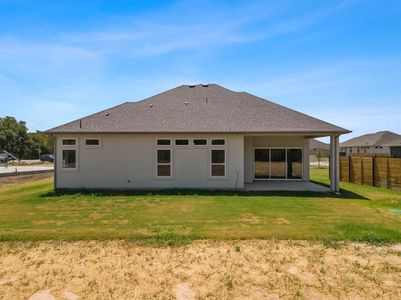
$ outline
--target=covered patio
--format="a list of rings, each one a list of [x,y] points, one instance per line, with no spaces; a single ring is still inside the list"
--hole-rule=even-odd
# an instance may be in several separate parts
[[[244,191],[300,191],[321,192],[330,192],[329,188],[322,185],[316,184],[312,182],[306,181],[256,181],[252,183],[245,184]]]
[[[244,190],[251,191],[290,191],[339,192],[339,134],[330,134],[330,153],[329,170],[330,188],[313,183],[309,181],[309,140],[312,138],[328,136],[318,132],[308,132],[301,134],[252,134],[244,136]]]

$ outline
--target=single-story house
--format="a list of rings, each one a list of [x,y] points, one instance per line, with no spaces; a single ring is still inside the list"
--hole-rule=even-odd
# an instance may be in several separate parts
[[[309,148],[309,153],[315,155],[319,153],[323,156],[329,156],[330,152],[330,145],[328,144],[315,139],[310,139]]]
[[[340,150],[343,154],[347,156],[351,156],[357,154],[381,155],[396,156],[397,150],[401,145],[401,135],[388,131],[382,131],[374,133],[367,134],[356,137],[346,141],[340,144]],[[393,148],[393,153],[391,149],[391,148]]]
[[[236,92],[215,84],[200,84],[198,85],[183,85],[138,102],[128,102],[51,129],[46,131],[55,137],[55,188],[159,189],[179,188],[243,189],[245,185],[260,181],[283,181],[288,183],[309,180],[309,138],[329,136],[331,140],[331,191],[339,191],[339,159],[338,155],[339,135],[350,132],[348,130],[331,124],[244,92]]]

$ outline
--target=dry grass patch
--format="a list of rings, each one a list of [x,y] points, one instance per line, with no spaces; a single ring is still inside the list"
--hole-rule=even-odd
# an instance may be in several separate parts
[[[33,295],[52,295],[58,299],[65,299],[66,295],[72,299],[77,296],[81,299],[141,299],[145,298],[180,299],[216,298],[221,299],[259,299],[263,298],[280,299],[306,298],[311,299],[379,298],[396,299],[401,297],[401,253],[396,246],[375,246],[354,243],[337,245],[333,247],[320,242],[292,241],[252,240],[248,241],[197,241],[185,246],[173,247],[153,247],[126,241],[50,242],[0,242],[0,299],[26,299]]]

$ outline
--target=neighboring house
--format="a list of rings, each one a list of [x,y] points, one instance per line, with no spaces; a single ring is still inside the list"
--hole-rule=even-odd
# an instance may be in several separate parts
[[[329,156],[330,152],[330,145],[328,144],[315,139],[310,139],[309,148],[310,154],[314,154],[315,155],[319,153],[320,152],[322,156]]]
[[[235,92],[215,84],[208,85],[183,85],[138,102],[127,102],[117,106],[49,130],[55,138],[55,188],[119,188],[123,189],[198,188],[225,189],[244,188],[245,184],[260,180],[309,181],[309,139],[315,137],[331,136],[331,153],[338,153],[334,157],[330,174],[332,191],[339,191],[338,136],[349,131],[274,103],[244,92]]]
[[[388,131],[381,131],[375,133],[367,134],[357,137],[351,139],[340,144],[340,151],[346,155],[351,156],[356,154],[383,155],[395,155],[401,146],[401,135]],[[393,148],[393,150],[390,149]]]

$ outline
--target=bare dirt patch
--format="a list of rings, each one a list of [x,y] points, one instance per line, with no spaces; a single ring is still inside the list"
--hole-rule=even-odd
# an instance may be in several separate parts
[[[251,214],[246,214],[242,216],[240,220],[241,222],[253,224],[259,224],[261,221],[259,217],[255,215]]]
[[[40,173],[38,174],[33,174],[10,176],[0,176],[0,187],[4,187],[13,185],[17,184],[21,184],[25,183],[39,180],[44,179],[49,179],[53,177],[53,173]]]
[[[363,244],[346,244],[336,248],[326,247],[321,242],[293,241],[249,240],[251,241],[198,241],[186,246],[172,247],[158,247],[142,245],[127,241],[34,242],[0,242],[0,299],[28,299],[33,296],[40,296],[59,299],[139,299],[147,298],[180,299],[216,298],[221,299],[291,299],[296,298],[319,299],[374,298],[397,299],[401,298],[401,256],[389,246],[371,246]]]

